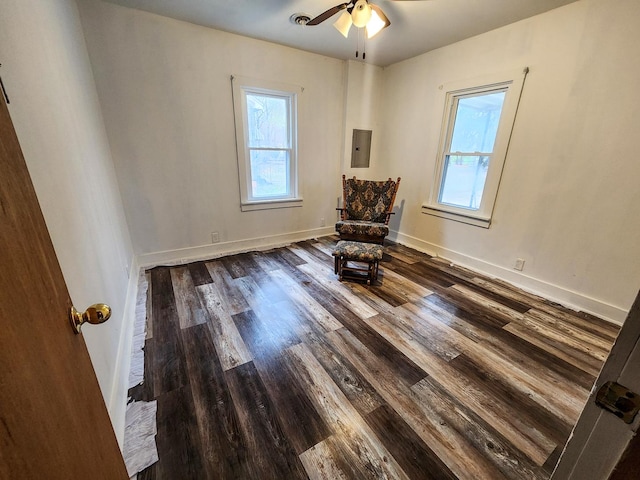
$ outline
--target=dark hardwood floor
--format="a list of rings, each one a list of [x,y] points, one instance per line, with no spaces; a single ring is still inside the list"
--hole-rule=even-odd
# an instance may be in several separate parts
[[[176,267],[157,267],[147,272],[149,282],[144,383],[130,391],[135,400],[157,400],[158,462],[139,474],[138,479],[360,479],[371,478],[456,479],[548,479],[619,329],[588,314],[575,312],[509,286],[399,245],[386,246],[378,284],[372,286],[338,281],[333,272],[332,236],[266,252],[254,252]]]

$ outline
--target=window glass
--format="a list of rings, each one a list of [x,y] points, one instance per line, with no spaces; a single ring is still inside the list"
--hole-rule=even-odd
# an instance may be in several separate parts
[[[424,213],[477,226],[490,228],[501,177],[514,125],[518,105],[528,68],[524,68],[521,73],[514,71],[488,75],[471,80],[463,80],[440,86],[443,117],[440,138],[429,200],[422,205]]]
[[[242,211],[295,207],[302,205],[298,175],[297,142],[297,122],[298,100],[302,88],[281,83],[233,76],[232,81],[240,189],[240,207]]]
[[[445,155],[439,201],[441,203],[472,210],[479,210],[492,154],[494,146],[506,91],[497,92],[472,95],[454,98],[453,106],[455,113],[452,117],[450,145]],[[476,155],[483,152],[486,155]]]
[[[256,94],[246,94],[249,135],[249,147],[258,147],[285,148],[289,146],[289,138],[288,99]]]
[[[505,91],[464,97],[458,99],[450,151],[455,152],[492,152],[497,132],[500,117],[505,97]]]
[[[447,155],[445,163],[445,168],[440,197],[440,203],[452,205],[473,210],[479,209],[484,189],[488,168],[488,156],[473,156]]]
[[[251,179],[252,197],[257,198],[264,197],[285,196],[289,196],[289,157],[287,152],[282,150],[251,150]]]

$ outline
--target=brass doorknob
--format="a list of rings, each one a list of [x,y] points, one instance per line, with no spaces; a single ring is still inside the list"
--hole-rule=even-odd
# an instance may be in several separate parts
[[[82,324],[86,323],[97,324],[103,323],[109,319],[111,315],[111,307],[105,304],[100,303],[89,306],[86,311],[82,313],[78,312],[73,305],[70,309],[69,314],[70,321],[73,329],[76,334],[80,334]]]

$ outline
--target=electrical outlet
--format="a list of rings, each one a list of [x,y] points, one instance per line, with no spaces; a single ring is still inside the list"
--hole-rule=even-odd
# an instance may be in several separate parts
[[[320,219],[320,225],[321,227],[325,227],[325,219],[326,218],[322,217]]]
[[[219,233],[217,232],[213,232],[212,231],[211,236],[212,243],[216,243],[220,242]]]
[[[525,260],[520,258],[516,259],[514,267],[515,270],[522,271],[524,268]]]

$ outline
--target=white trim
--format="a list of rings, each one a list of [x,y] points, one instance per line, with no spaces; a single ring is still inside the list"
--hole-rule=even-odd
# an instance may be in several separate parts
[[[543,297],[572,309],[589,313],[617,325],[622,325],[627,315],[627,309],[622,308],[551,283],[524,274],[520,272],[451,250],[445,247],[428,242],[412,236],[395,231],[390,231],[389,239],[431,255],[446,259],[484,275],[501,279],[510,283],[526,291]]]
[[[527,291],[576,310],[580,310],[597,316],[617,325],[622,325],[627,315],[627,309],[604,302],[600,300],[524,274],[520,272],[454,251],[439,245],[434,244],[406,234],[391,230],[388,239],[397,242],[428,254],[446,259],[484,275],[501,279]],[[159,265],[176,265],[250,251],[275,248],[299,241],[335,234],[334,226],[276,235],[225,242],[194,247],[142,254],[137,257],[137,262],[140,268],[149,268]]]
[[[529,71],[528,67],[522,70],[514,70],[488,75],[473,79],[450,82],[439,87],[441,92],[438,98],[439,110],[443,112],[440,137],[436,154],[435,170],[429,196],[424,206],[423,213],[488,228],[495,204],[502,173],[507,157],[509,145],[523,88],[526,75]],[[496,90],[504,90],[506,94],[503,105],[493,150],[490,155],[491,159],[480,204],[477,210],[440,203],[440,197],[447,153],[453,132],[454,114],[453,108],[457,98],[469,95],[481,94]],[[481,152],[473,152],[475,156]],[[472,223],[470,219],[478,219]]]
[[[248,251],[269,249],[290,244],[299,241],[335,234],[334,226],[326,227],[255,238],[237,240],[186,248],[143,254],[138,256],[138,261],[141,268],[148,268],[159,265],[177,265],[202,260],[211,259],[232,254],[243,253]]]
[[[131,361],[131,353],[134,329],[136,304],[138,288],[139,266],[138,259],[134,256],[131,262],[127,292],[121,327],[116,364],[113,381],[111,387],[111,394],[109,399],[108,410],[118,443],[122,452],[123,447],[125,428],[125,417],[129,384],[128,380]]]
[[[282,208],[301,207],[303,202],[303,198],[296,198],[294,199],[277,199],[271,200],[249,201],[241,203],[241,211],[249,211],[271,209]]]
[[[485,218],[463,215],[459,213],[447,211],[444,206],[440,205],[436,208],[423,203],[422,208],[422,213],[452,220],[471,225],[485,228],[489,228],[491,223],[491,218]]]
[[[298,148],[298,124],[300,95],[303,91],[302,87],[284,83],[239,76],[231,76],[234,111],[234,119],[241,205],[241,210],[246,211],[295,206],[286,204],[291,201],[302,201],[300,194]],[[254,197],[251,181],[251,166],[250,153],[253,148],[249,144],[248,133],[247,94],[252,94],[286,98],[288,107],[288,130],[289,143],[286,147],[274,149],[289,151],[288,170],[288,194],[274,198]],[[267,202],[271,202],[270,206],[266,207],[257,206]],[[282,202],[277,204],[276,200]]]

